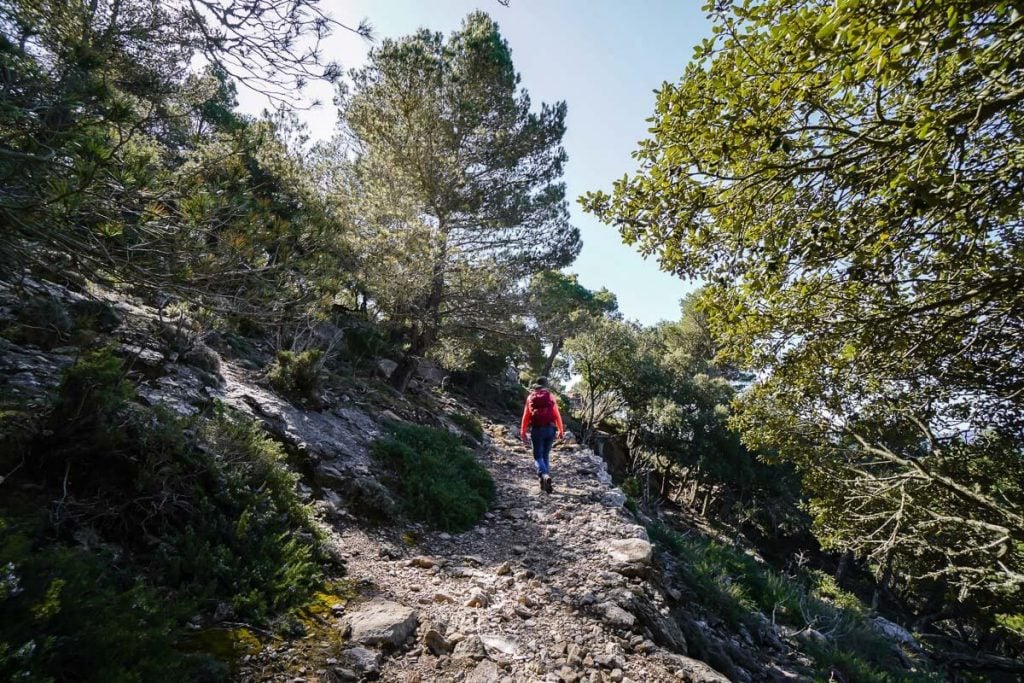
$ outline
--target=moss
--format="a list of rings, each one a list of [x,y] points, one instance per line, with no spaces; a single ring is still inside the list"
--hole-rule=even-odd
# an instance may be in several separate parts
[[[262,651],[263,645],[259,638],[250,630],[246,628],[208,628],[189,634],[182,640],[181,645],[182,649],[189,652],[199,652],[207,654],[233,665],[245,655],[255,655]]]

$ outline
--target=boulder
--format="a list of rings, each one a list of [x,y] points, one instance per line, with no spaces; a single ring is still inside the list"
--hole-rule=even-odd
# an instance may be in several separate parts
[[[414,632],[418,623],[418,615],[416,611],[398,603],[380,599],[375,599],[365,604],[347,617],[346,623],[350,630],[350,636],[353,641],[366,645],[382,645],[397,648]]]
[[[605,492],[601,497],[600,501],[603,506],[611,508],[621,508],[625,504],[626,496],[620,489],[613,489],[612,490]]]
[[[430,629],[423,635],[423,644],[430,652],[436,656],[440,656],[445,655],[451,652],[452,646],[442,633],[436,629]]]
[[[480,661],[487,658],[487,653],[484,645],[480,637],[475,635],[471,635],[461,640],[456,644],[452,653],[453,660],[473,660]]]
[[[919,650],[920,646],[916,639],[908,630],[896,623],[879,616],[876,616],[869,622],[872,629],[893,642],[903,645],[915,650]]]
[[[417,379],[429,386],[439,386],[447,376],[447,372],[432,362],[423,360],[417,366],[415,375]]]
[[[398,366],[397,362],[387,359],[382,359],[377,363],[377,368],[381,376],[388,379]]]
[[[628,538],[609,541],[605,544],[605,548],[614,561],[629,564],[651,565],[653,550],[651,543],[641,538]]]
[[[349,668],[367,680],[373,680],[380,676],[380,672],[381,656],[378,652],[361,647],[355,647],[344,650],[341,654],[341,658]]]
[[[651,635],[652,640],[662,647],[674,653],[687,654],[688,650],[686,639],[680,627],[671,615],[664,614],[645,596],[626,589],[615,589],[608,594],[611,601],[636,619]]]
[[[636,622],[636,618],[626,610],[613,602],[607,601],[596,605],[595,610],[601,619],[611,627],[627,630],[632,629]]]
[[[679,655],[665,656],[665,663],[673,668],[675,674],[678,679],[687,683],[728,683],[730,679],[702,661]]]
[[[467,683],[498,683],[500,674],[496,663],[489,660],[483,660],[463,679]]]

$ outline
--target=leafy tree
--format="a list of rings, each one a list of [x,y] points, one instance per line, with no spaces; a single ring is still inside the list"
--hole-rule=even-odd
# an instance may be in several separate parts
[[[532,276],[528,289],[529,310],[536,324],[542,342],[552,346],[540,374],[546,377],[550,374],[556,358],[561,351],[566,341],[591,325],[598,316],[610,314],[617,310],[617,301],[614,294],[603,288],[595,292],[580,285],[575,274],[565,274],[558,271],[543,271]]]
[[[581,376],[577,392],[581,402],[581,420],[583,428],[583,441],[589,441],[600,423],[623,409],[623,390],[628,384],[633,371],[639,339],[637,325],[628,322],[603,318],[587,330],[566,342],[565,351],[575,373]]]
[[[613,194],[591,193],[582,200],[586,208],[619,228],[624,240],[660,257],[664,269],[710,282],[702,307],[729,357],[755,369],[765,378],[744,398],[738,421],[750,444],[775,447],[804,471],[820,535],[827,544],[860,552],[896,578],[947,586],[952,599],[1012,604],[1024,590],[1024,465],[1018,448],[1024,433],[1024,282],[1019,264],[1024,245],[1020,190],[1024,177],[1019,153],[1024,135],[1024,20],[1016,3],[940,0],[930,3],[771,0],[709,4],[715,36],[702,45],[681,80],[659,91],[651,139],[640,143],[640,173],[617,182]]]
[[[299,46],[299,38],[321,39],[334,24],[319,11],[315,0],[204,1],[34,2],[0,0],[0,64],[4,73],[0,119],[0,218],[5,234],[0,255],[9,265],[59,271],[69,266],[95,277],[110,276],[165,289],[182,285],[193,297],[203,286],[188,288],[188,270],[175,267],[167,246],[182,236],[179,223],[165,219],[165,200],[173,201],[175,170],[203,136],[237,128],[239,121],[232,113],[235,81],[276,97],[296,93],[309,78],[331,76],[338,69],[320,63],[318,50]],[[202,58],[210,66],[196,74],[191,65]]]
[[[565,104],[544,105],[535,113],[512,65],[510,50],[490,17],[480,12],[469,15],[460,29],[447,39],[426,29],[400,40],[386,40],[370,52],[368,66],[351,73],[351,86],[341,88],[338,100],[342,122],[357,147],[363,179],[371,179],[370,197],[394,196],[413,210],[392,224],[375,226],[401,253],[413,238],[419,245],[408,281],[418,285],[406,314],[408,349],[391,381],[404,391],[420,357],[434,349],[458,317],[466,327],[484,327],[487,316],[479,315],[487,307],[504,306],[513,282],[535,271],[568,265],[580,248],[578,231],[569,224],[563,184],[558,182],[566,157],[560,144],[564,131]]]

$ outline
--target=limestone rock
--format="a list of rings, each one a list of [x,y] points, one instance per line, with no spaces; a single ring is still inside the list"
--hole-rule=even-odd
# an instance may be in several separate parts
[[[602,505],[611,508],[621,508],[625,504],[626,496],[620,489],[613,489],[603,494],[600,500]]]
[[[648,565],[652,562],[653,549],[649,541],[639,538],[628,538],[624,539],[617,539],[606,542],[605,548],[614,561],[630,564]]]
[[[519,645],[514,641],[501,635],[481,635],[480,639],[484,646],[486,651],[490,657],[495,658],[501,655],[512,657],[516,656],[519,652]]]
[[[351,629],[350,636],[353,641],[366,645],[385,645],[398,648],[415,631],[418,621],[417,611],[398,603],[380,599],[373,599],[348,616],[346,622]]]
[[[371,680],[377,678],[380,673],[381,656],[378,652],[361,647],[355,647],[344,650],[341,654],[343,660],[349,668],[361,675],[365,678]]]
[[[424,634],[423,641],[424,646],[435,656],[439,656],[450,653],[453,645],[436,629],[430,629]]]
[[[727,683],[731,680],[704,662],[680,655],[674,655],[666,659],[672,666],[678,679],[687,683]]]
[[[452,653],[452,658],[457,661],[462,660],[475,660],[479,661],[487,658],[487,654],[486,649],[480,637],[475,635],[471,635],[463,639],[456,644]]]
[[[381,376],[388,379],[398,366],[397,362],[387,359],[381,359],[377,365],[378,370]]]
[[[466,683],[497,683],[499,680],[499,671],[495,662],[488,660],[483,660],[464,679]]]
[[[626,630],[632,629],[636,622],[636,618],[631,614],[618,605],[613,602],[604,602],[597,605],[595,609],[597,613],[604,622],[610,626]]]
[[[464,604],[468,607],[479,608],[487,607],[490,603],[490,598],[486,592],[479,588],[474,588],[471,592],[469,600]]]

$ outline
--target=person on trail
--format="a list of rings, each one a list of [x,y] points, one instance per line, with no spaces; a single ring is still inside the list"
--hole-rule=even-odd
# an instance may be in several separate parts
[[[521,422],[521,439],[527,443],[527,429],[529,428],[535,462],[542,492],[551,493],[553,489],[550,475],[549,458],[556,436],[560,439],[564,438],[564,427],[555,396],[549,391],[547,378],[542,376],[538,378],[526,400]]]

